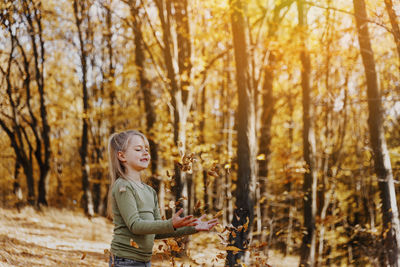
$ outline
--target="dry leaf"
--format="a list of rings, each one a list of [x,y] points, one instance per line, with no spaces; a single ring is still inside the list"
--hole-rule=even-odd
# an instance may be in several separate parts
[[[249,217],[246,217],[246,222],[244,226],[244,230],[247,231],[249,223]]]
[[[229,247],[225,248],[225,250],[230,251],[236,251],[237,252],[242,251],[242,250],[234,246],[227,246]]]
[[[169,239],[168,238],[167,243],[173,252],[174,251],[179,252],[181,250],[177,242],[173,239]]]
[[[132,240],[134,239],[130,239],[130,244],[132,247],[139,248],[139,245],[134,241]]]
[[[200,208],[201,202],[202,201],[198,200],[194,208],[196,210],[198,210]]]
[[[226,256],[222,253],[219,254],[215,256],[220,259],[224,259],[225,257]]]
[[[219,211],[216,215],[215,213],[214,218],[217,218],[223,215],[223,210]]]
[[[224,228],[219,224],[218,223],[215,227],[215,230],[216,228],[217,232],[222,233],[226,231],[226,228]]]
[[[86,256],[86,255],[85,251],[82,255],[81,260],[84,260]]]

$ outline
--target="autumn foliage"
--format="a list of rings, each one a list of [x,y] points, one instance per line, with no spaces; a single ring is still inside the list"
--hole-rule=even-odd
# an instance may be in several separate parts
[[[106,218],[108,184],[107,139],[113,132],[131,129],[141,130],[149,139],[152,161],[145,174],[146,182],[157,190],[162,218],[169,218],[177,208],[184,207],[185,213],[219,218],[220,224],[213,232],[181,240],[167,239],[155,245],[154,264],[205,266],[215,265],[270,266],[397,266],[399,253],[400,227],[397,208],[400,155],[399,129],[400,37],[398,14],[400,6],[396,1],[355,0],[351,1],[257,0],[135,0],[2,0],[0,4],[0,194],[3,215],[15,224],[15,233],[8,223],[0,233],[0,240],[7,249],[0,253],[0,261],[5,264],[23,263],[27,253],[37,259],[30,264],[53,264],[57,259],[46,260],[44,256],[54,253],[62,258],[74,257],[71,262],[65,259],[62,264],[106,264],[111,225]],[[91,248],[90,238],[84,237],[85,245],[74,250],[65,244],[78,241],[79,235],[63,236],[59,247],[33,241],[36,228],[50,236],[58,233],[56,228],[72,226],[75,231],[93,226],[93,219],[101,221],[103,232]],[[53,221],[64,212],[73,215],[79,223]],[[28,217],[48,223],[46,228]],[[27,238],[18,238],[18,228]],[[197,261],[208,256],[210,263]],[[28,225],[17,224],[24,219]]]

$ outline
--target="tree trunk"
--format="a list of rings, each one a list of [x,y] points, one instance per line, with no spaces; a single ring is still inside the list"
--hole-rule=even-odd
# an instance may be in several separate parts
[[[398,22],[398,17],[393,7],[393,3],[392,0],[384,0],[387,12],[389,16],[390,21],[392,28],[392,33],[396,44],[398,55],[399,61],[400,63],[400,28]],[[400,64],[399,67],[400,69]]]
[[[28,2],[24,2],[19,6],[11,6],[3,10],[3,15],[6,19],[2,21],[2,25],[7,31],[11,44],[11,50],[9,54],[8,64],[6,69],[0,68],[6,83],[6,95],[8,99],[10,107],[10,114],[5,113],[0,120],[0,125],[6,133],[10,140],[13,149],[16,155],[16,159],[21,165],[25,174],[28,192],[28,204],[34,205],[36,201],[34,185],[34,155],[38,163],[40,175],[38,186],[44,189],[40,181],[44,180],[43,175],[47,174],[48,170],[48,162],[50,155],[50,142],[48,134],[49,128],[47,124],[47,115],[44,103],[44,84],[43,80],[44,54],[44,43],[41,36],[42,32],[40,19],[41,19],[40,5],[34,6],[32,11]],[[29,31],[29,39],[33,58],[29,58],[30,54],[27,53],[22,43],[18,38],[19,34],[18,30],[11,30],[19,23],[24,24]],[[38,87],[40,104],[39,105],[41,120],[38,119],[32,107],[31,86],[31,82],[36,82]],[[23,78],[23,94],[18,94],[18,90],[14,90],[21,85],[14,85],[11,77],[12,63],[18,64],[19,75]],[[10,18],[19,7],[22,13],[18,19],[27,18],[21,22]],[[17,62],[13,54],[17,46],[23,62]],[[40,190],[41,197],[40,204],[45,204],[45,190]],[[35,76],[31,75],[32,70],[31,61],[35,71]],[[22,109],[26,109],[28,114],[23,114]],[[27,122],[23,126],[21,122]],[[34,138],[31,138],[32,133]]]
[[[34,153],[39,166],[38,196],[37,205],[47,205],[46,197],[47,193],[46,186],[49,174],[50,168],[51,147],[50,140],[50,128],[47,117],[47,111],[45,103],[45,91],[44,74],[45,52],[45,46],[42,34],[43,34],[41,18],[42,12],[40,8],[41,4],[39,2],[38,8],[34,5],[32,5],[33,10],[31,11],[28,6],[26,7],[28,12],[26,16],[28,22],[31,30],[30,31],[31,43],[33,48],[35,72],[35,80],[39,92],[40,112],[41,123],[40,132],[36,135],[37,143],[36,149]]]
[[[303,116],[303,157],[306,164],[305,168],[303,188],[304,198],[304,231],[300,251],[301,257],[300,262],[300,266],[308,266],[313,267],[315,263],[316,238],[315,223],[317,208],[316,202],[317,178],[315,167],[315,159],[316,147],[311,115],[311,99],[310,74],[311,70],[310,57],[306,44],[305,39],[307,33],[306,14],[303,0],[297,0],[299,25],[301,33],[301,44],[302,48],[300,56],[302,67],[301,76]]]
[[[92,193],[90,189],[89,176],[88,153],[89,138],[88,133],[89,122],[88,118],[89,106],[89,97],[87,85],[87,75],[88,69],[87,64],[88,52],[86,51],[83,33],[83,24],[82,26],[84,16],[87,20],[89,15],[88,12],[87,7],[82,1],[78,0],[74,0],[73,6],[74,10],[75,21],[78,32],[80,54],[79,54],[81,63],[82,79],[82,102],[83,106],[82,123],[81,145],[80,146],[79,152],[81,160],[82,186],[83,195],[82,198],[82,204],[86,215],[90,216],[94,216],[94,210],[92,197]]]
[[[254,167],[255,159],[254,155],[255,133],[254,123],[255,117],[253,92],[249,86],[248,59],[245,30],[243,1],[239,0],[230,1],[231,20],[235,58],[236,72],[236,79],[238,94],[238,105],[236,113],[237,119],[237,156],[238,170],[236,184],[236,188],[234,192],[236,199],[235,203],[236,205],[233,218],[232,225],[237,228],[246,225],[239,230],[235,230],[235,236],[230,234],[230,242],[236,247],[242,250],[237,253],[233,253],[232,251],[228,251],[227,258],[227,264],[230,266],[236,266],[241,263],[245,251],[249,242],[248,238],[254,218],[254,198],[255,190],[254,181],[255,171]]]
[[[382,206],[383,226],[383,242],[385,254],[385,265],[396,266],[400,266],[399,248],[400,242],[400,227],[398,209],[397,205],[395,188],[390,159],[384,134],[383,123],[383,115],[381,99],[380,95],[374,58],[368,29],[366,8],[364,0],[353,0],[355,16],[356,21],[361,54],[365,71],[367,86],[368,106],[369,112],[368,125],[370,133],[370,138],[373,154],[375,172],[377,176]]]
[[[131,13],[133,17],[133,26],[135,49],[135,64],[137,67],[138,80],[143,96],[145,106],[146,120],[146,131],[148,139],[150,144],[151,164],[151,171],[154,177],[157,171],[158,159],[158,149],[157,145],[154,141],[152,130],[156,119],[151,92],[152,85],[150,80],[146,78],[145,72],[145,68],[144,64],[145,60],[144,43],[143,45],[144,40],[142,31],[141,27],[141,20],[139,16],[139,7],[135,6],[135,2],[131,2],[130,7]]]
[[[188,116],[192,105],[193,97],[193,89],[189,88],[191,81],[191,49],[189,23],[187,0],[181,1],[172,1],[157,0],[156,3],[163,32],[163,51],[164,59],[167,70],[167,76],[170,89],[171,102],[172,106],[174,132],[173,137],[174,144],[178,147],[181,157],[186,153],[186,125]],[[181,199],[181,204],[183,201],[183,206],[187,211],[188,205],[188,187],[186,179],[186,173],[181,170],[179,164],[175,163],[174,172],[175,183],[174,190],[176,200]],[[171,29],[171,20],[175,18],[176,26],[176,40],[178,55],[177,61],[178,63],[178,72],[174,69],[173,58],[174,43],[172,39]],[[174,12],[172,10],[173,6]]]

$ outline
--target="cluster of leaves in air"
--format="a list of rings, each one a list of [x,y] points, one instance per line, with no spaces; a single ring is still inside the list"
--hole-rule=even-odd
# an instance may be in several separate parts
[[[254,260],[255,266],[268,266],[266,257],[263,257],[261,250],[267,246],[267,242],[260,242],[256,239],[250,246],[248,241],[244,241],[244,249],[241,249],[229,243],[229,239],[237,237],[235,236],[242,231],[248,231],[249,223],[249,219],[247,216],[245,224],[236,227],[231,224],[228,226],[222,226],[218,224],[215,229],[220,240],[221,246],[218,248],[221,250],[212,261],[213,262],[220,260],[225,260],[227,251],[232,251],[234,255],[241,251],[249,250]],[[175,161],[175,162],[182,172],[190,172],[192,168],[192,165],[195,161],[195,153],[191,153],[188,155],[182,155],[182,162]],[[174,260],[171,251],[180,252],[183,250],[178,244],[185,244],[171,239],[169,239],[174,241],[163,241],[166,243],[168,250],[163,252],[171,257],[171,261],[174,265]],[[216,178],[220,178],[220,167],[216,164],[214,164],[207,172],[208,175]],[[171,201],[169,205],[170,208],[176,207],[187,198],[183,197],[175,202]],[[220,218],[223,214],[223,210],[222,210],[213,215],[213,218]],[[201,208],[201,203],[199,199],[194,208],[195,212]],[[168,170],[166,175],[170,177]],[[227,173],[230,173],[228,167]]]
[[[231,224],[226,226],[219,224],[215,227],[214,231],[219,238],[220,242],[220,246],[217,247],[220,251],[212,260],[213,263],[226,259],[227,252],[231,250],[233,254],[246,251],[250,251],[252,260],[254,258],[254,266],[264,266],[268,267],[267,259],[262,252],[263,248],[267,246],[267,242],[260,242],[256,239],[250,246],[249,241],[245,241],[243,245],[243,249],[237,247],[230,243],[230,239],[235,238],[237,234],[243,231],[248,231],[249,223],[249,219],[247,216],[245,224],[236,227]],[[184,249],[187,243],[184,241],[186,237],[163,239],[163,243],[159,244],[155,250],[155,254],[163,260],[165,255],[170,262],[172,266],[176,266],[176,255],[185,254],[189,257],[192,262],[198,264],[189,254],[189,250]],[[192,153],[183,155],[181,162],[177,161],[173,162],[180,168],[181,172],[191,172],[193,163],[195,162],[195,153]],[[216,178],[220,178],[220,171],[218,165],[214,164],[207,172],[208,175]],[[168,205],[164,208],[174,209],[187,199],[186,197],[182,197],[176,201],[170,201]],[[198,200],[194,208],[194,212],[199,212],[202,208],[200,199]],[[212,216],[214,218],[220,218],[223,214],[223,209]],[[139,248],[138,244],[131,239],[130,244],[132,247]],[[167,170],[166,173],[169,179],[172,179],[172,175]],[[108,257],[110,253],[107,249],[104,254]],[[247,265],[241,263],[242,267]]]

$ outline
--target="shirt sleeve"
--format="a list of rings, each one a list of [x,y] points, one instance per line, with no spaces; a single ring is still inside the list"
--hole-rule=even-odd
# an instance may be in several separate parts
[[[134,234],[140,235],[149,234],[165,234],[170,233],[175,231],[172,224],[172,220],[161,220],[158,215],[157,219],[153,220],[144,220],[140,218],[135,196],[136,193],[132,187],[119,185],[114,192],[114,197],[119,211],[126,225],[130,231]]]
[[[176,229],[172,232],[168,233],[164,233],[156,234],[155,238],[158,239],[163,239],[171,237],[179,237],[184,235],[188,235],[192,234],[197,233],[197,231],[194,226],[190,226],[186,227],[183,227]],[[153,213],[154,211],[154,216],[155,220],[162,220],[160,214],[159,208],[157,195],[155,191],[154,192],[153,190],[155,207]],[[171,223],[172,225],[172,220]]]

